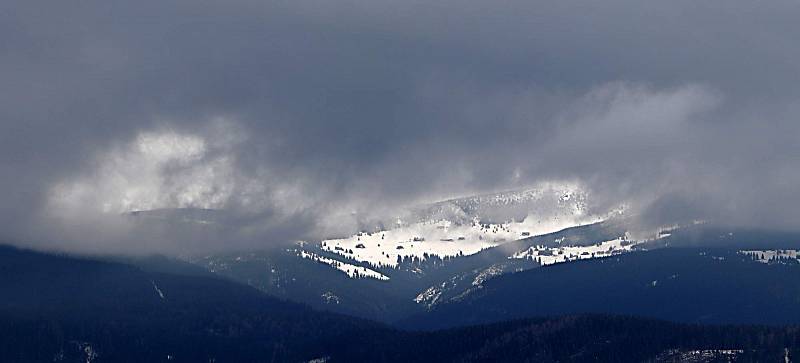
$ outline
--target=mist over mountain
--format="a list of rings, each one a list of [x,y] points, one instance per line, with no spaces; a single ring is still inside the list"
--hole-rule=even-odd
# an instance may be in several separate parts
[[[569,0],[451,1],[321,0],[204,2],[181,0],[47,2],[5,0],[0,8],[0,299],[0,361],[289,361],[320,363],[342,361],[791,361],[798,352],[800,240],[800,42],[800,2],[698,1]]]
[[[390,215],[403,208],[463,196],[518,189],[546,182],[580,183],[592,194],[590,209],[605,210],[625,202],[647,228],[704,219],[744,227],[796,230],[797,135],[798,74],[795,43],[797,4],[783,0],[763,6],[744,1],[699,4],[689,1],[645,4],[623,0],[594,4],[579,2],[514,2],[490,8],[481,2],[422,4],[353,1],[339,7],[314,1],[255,4],[243,0],[221,5],[182,2],[88,3],[72,6],[13,1],[4,17],[0,139],[2,236],[17,243],[47,249],[136,253],[230,249],[346,234],[376,215]],[[225,242],[178,231],[147,237],[160,242],[128,240],[128,227],[110,217],[121,213],[162,208],[222,209],[248,216],[241,236]]]

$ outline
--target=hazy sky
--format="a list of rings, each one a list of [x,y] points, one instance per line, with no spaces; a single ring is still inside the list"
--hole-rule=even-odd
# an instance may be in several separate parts
[[[223,208],[246,216],[247,245],[302,238],[343,216],[461,194],[510,189],[552,180],[579,181],[588,187],[598,207],[627,202],[652,224],[704,218],[744,226],[797,229],[800,176],[800,3],[793,1],[423,1],[117,1],[44,2],[8,0],[0,8],[0,236],[7,241],[40,247],[102,251],[174,251],[243,246],[237,241],[172,234],[143,236],[106,218],[130,210],[177,207]]]

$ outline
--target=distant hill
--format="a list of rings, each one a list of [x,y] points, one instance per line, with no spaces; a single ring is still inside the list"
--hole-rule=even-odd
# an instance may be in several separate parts
[[[269,297],[250,287],[208,276],[191,268],[164,269],[169,260],[147,259],[144,269],[123,263],[35,252],[0,246],[0,345],[0,361],[7,362],[433,362],[584,362],[650,361],[655,362],[687,361],[775,361],[800,355],[800,329],[789,327],[687,325],[632,317],[585,315],[527,319],[429,332],[403,331],[356,318],[314,311],[304,306]]]
[[[331,344],[376,330],[385,331],[384,327],[367,321],[326,313],[315,312],[306,306],[272,298],[251,287],[230,282],[221,278],[202,276],[192,273],[172,273],[150,272],[128,264],[27,251],[9,247],[0,248],[0,361],[86,361],[95,353],[99,361],[163,361],[170,357],[179,357],[181,361],[277,361],[308,360],[327,351]]]
[[[559,264],[500,276],[487,281],[459,298],[437,306],[431,311],[406,320],[401,326],[436,328],[475,324],[534,316],[590,313],[636,315],[689,323],[720,324],[724,323],[775,324],[800,324],[800,265],[796,259],[787,259],[782,263],[769,264],[729,249],[665,248],[656,250],[637,252],[610,257]]]

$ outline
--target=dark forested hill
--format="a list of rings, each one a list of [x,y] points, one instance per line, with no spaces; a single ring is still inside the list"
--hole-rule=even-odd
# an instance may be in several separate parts
[[[96,353],[99,361],[157,361],[177,356],[183,361],[266,361],[307,360],[326,352],[337,342],[386,329],[381,325],[353,318],[313,311],[305,306],[268,297],[256,289],[218,278],[149,272],[124,264],[31,252],[8,247],[0,248],[0,361],[50,361],[80,357],[82,362]]]
[[[725,326],[683,324],[623,316],[583,315],[513,321],[430,332],[405,333],[400,337],[393,335],[369,340],[365,351],[359,355],[347,356],[355,361],[376,361],[381,359],[402,362],[621,362],[775,362],[798,357],[800,340],[800,330],[793,327]]]
[[[143,269],[122,263],[47,254],[0,246],[0,362],[309,362],[477,362],[678,361],[682,360],[711,361],[733,357],[738,361],[771,361],[797,355],[798,329],[791,327],[688,325],[621,316],[590,315],[537,318],[435,331],[403,331],[360,319],[316,311],[304,306],[269,297],[254,288],[180,269],[167,273],[165,268]]]
[[[783,263],[761,263],[734,250],[682,248],[667,248],[605,258],[564,263],[501,276],[486,282],[459,300],[440,305],[432,311],[407,320],[401,326],[435,328],[482,323],[535,316],[593,313],[635,315],[688,323],[789,324],[800,324],[800,266],[792,258]]]

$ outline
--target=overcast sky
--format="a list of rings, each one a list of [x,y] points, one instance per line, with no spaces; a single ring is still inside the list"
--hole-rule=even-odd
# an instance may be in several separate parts
[[[198,236],[140,237],[104,218],[131,210],[179,207],[220,208],[248,215],[249,244],[306,238],[340,216],[478,192],[511,189],[553,180],[583,182],[600,208],[625,201],[635,207],[642,219],[657,224],[698,218],[739,225],[797,230],[800,176],[800,3],[793,1],[406,1],[108,1],[48,2],[7,0],[0,7],[0,235],[6,241],[39,247],[101,251],[174,251],[239,245],[215,237],[198,243]]]

